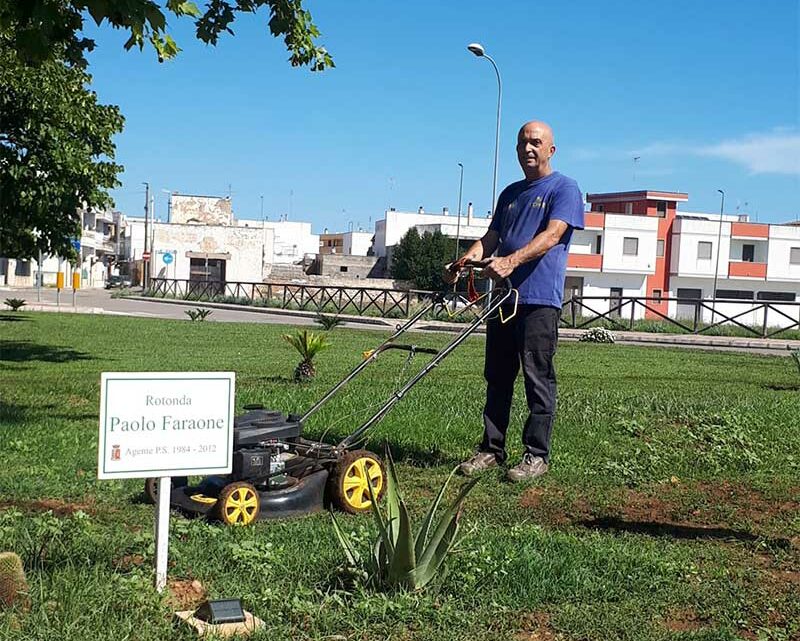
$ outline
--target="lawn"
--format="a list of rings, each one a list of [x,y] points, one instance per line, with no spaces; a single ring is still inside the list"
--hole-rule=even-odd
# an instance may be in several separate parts
[[[0,613],[0,639],[79,641],[102,639],[177,640],[194,638],[170,622],[170,611],[203,598],[237,596],[268,625],[255,639],[398,640],[667,640],[800,640],[800,375],[789,357],[576,343],[561,344],[557,358],[560,389],[552,471],[534,485],[513,486],[491,471],[466,500],[460,540],[440,580],[421,593],[383,593],[343,578],[343,558],[327,513],[241,528],[173,517],[169,601],[152,590],[153,508],[142,500],[142,481],[96,481],[99,386],[101,371],[235,371],[237,378],[237,411],[250,402],[294,413],[306,409],[387,335],[387,331],[335,329],[329,333],[334,346],[317,357],[318,376],[311,384],[297,385],[290,380],[298,358],[280,336],[288,327],[20,312],[0,316],[0,548],[21,554],[32,590],[31,612]],[[418,520],[452,467],[473,451],[479,437],[482,402],[482,337],[471,338],[395,407],[371,435],[370,447],[380,452],[387,440],[397,460],[402,492]],[[350,433],[405,376],[419,369],[425,358],[389,353],[313,419],[306,433],[332,440]],[[376,531],[370,517],[338,515],[365,551]],[[511,461],[517,460],[524,403],[520,384],[511,426]],[[420,345],[442,345],[445,335],[413,335]]]

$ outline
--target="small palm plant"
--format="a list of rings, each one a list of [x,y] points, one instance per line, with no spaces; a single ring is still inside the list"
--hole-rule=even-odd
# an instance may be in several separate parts
[[[185,314],[193,321],[203,321],[212,314],[212,310],[204,308],[197,308],[193,310],[185,310]]]
[[[437,576],[454,542],[458,531],[463,501],[479,479],[473,479],[462,485],[456,497],[434,524],[436,514],[455,469],[444,483],[426,515],[418,532],[414,536],[407,508],[399,493],[396,473],[391,455],[387,448],[388,473],[387,478],[385,515],[377,503],[371,483],[367,484],[371,499],[372,510],[379,529],[379,535],[373,546],[373,551],[368,560],[364,561],[336,520],[335,516],[331,513],[335,533],[351,568],[366,574],[379,586],[413,590],[421,589]]]
[[[314,321],[318,323],[323,327],[323,329],[328,331],[331,330],[343,322],[341,318],[337,315],[327,315],[320,313],[318,313]]]
[[[316,375],[316,370],[313,363],[314,357],[321,351],[327,348],[331,345],[322,334],[317,334],[303,330],[304,331],[285,335],[282,337],[297,350],[302,358],[301,362],[296,366],[294,373],[294,382],[300,382],[308,381]]]
[[[7,298],[4,302],[4,304],[11,308],[12,311],[16,312],[21,308],[26,305],[26,301],[24,299],[12,298]]]

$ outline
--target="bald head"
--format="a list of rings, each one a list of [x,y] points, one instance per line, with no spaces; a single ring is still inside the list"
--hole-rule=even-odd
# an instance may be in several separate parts
[[[526,123],[519,129],[517,144],[517,151],[518,159],[527,180],[535,180],[551,174],[550,159],[556,150],[552,128],[545,122],[535,120]]]

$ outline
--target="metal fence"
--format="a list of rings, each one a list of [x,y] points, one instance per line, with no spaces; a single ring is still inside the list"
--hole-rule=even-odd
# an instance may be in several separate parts
[[[652,321],[662,321],[676,333],[707,334],[721,333],[733,327],[739,328],[741,334],[760,337],[772,337],[791,330],[800,330],[800,302],[749,301],[722,299],[705,299],[599,296],[576,296],[564,300],[560,325],[578,330],[600,324],[622,331],[653,331]],[[322,285],[278,282],[232,282],[153,278],[148,294],[155,297],[169,297],[188,300],[242,303],[310,311],[403,317],[408,317],[416,304],[429,300],[434,293],[420,290],[395,290],[367,287]],[[672,316],[663,312],[665,308],[674,310]]]
[[[431,297],[434,293],[417,290],[396,290],[366,287],[318,285],[277,282],[242,282],[196,281],[185,279],[152,278],[148,292],[149,296],[178,298],[186,300],[202,300],[224,302],[238,302],[311,311],[329,311],[333,313],[350,313],[358,315],[367,315],[373,313],[383,316],[408,316],[414,305]]]
[[[747,335],[768,338],[793,329],[800,329],[800,303],[794,302],[748,301],[725,299],[704,299],[598,296],[573,296],[563,302],[561,324],[566,327],[578,329],[604,322],[612,328],[627,331],[635,330],[637,323],[644,321],[661,320],[676,329],[678,333],[705,334],[720,333],[720,326],[734,326],[739,328]],[[670,309],[670,303],[675,303],[675,313],[672,317],[662,311],[664,304]],[[710,323],[704,319],[710,316]]]

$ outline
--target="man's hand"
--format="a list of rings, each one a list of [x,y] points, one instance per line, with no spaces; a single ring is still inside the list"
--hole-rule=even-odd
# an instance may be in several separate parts
[[[446,284],[451,285],[456,282],[465,263],[468,259],[466,255],[465,255],[445,268],[442,278]]]
[[[511,254],[510,256],[500,257],[496,257],[488,259],[488,263],[485,269],[485,273],[494,280],[501,280],[506,278],[519,266],[519,262]]]

